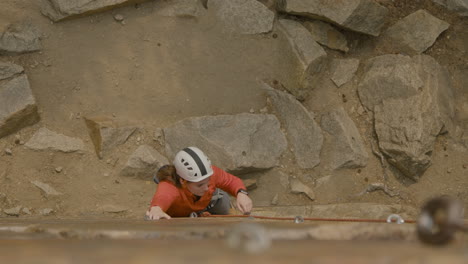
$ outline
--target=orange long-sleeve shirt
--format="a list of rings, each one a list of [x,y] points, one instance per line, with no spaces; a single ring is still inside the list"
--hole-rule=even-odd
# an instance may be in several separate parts
[[[214,192],[217,187],[227,192],[235,197],[240,189],[246,189],[241,179],[215,166],[211,166],[214,172],[209,181],[208,191],[199,199],[186,188],[177,188],[173,183],[166,181],[161,181],[158,185],[157,189],[151,201],[151,206],[158,206],[165,212],[172,217],[186,217],[190,215],[190,213],[200,211],[204,209],[208,206]]]

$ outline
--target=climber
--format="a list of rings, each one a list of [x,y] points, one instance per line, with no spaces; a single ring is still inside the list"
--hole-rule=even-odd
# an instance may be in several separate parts
[[[241,179],[215,166],[213,166],[207,156],[199,149],[195,147],[187,147],[177,153],[175,157],[172,165],[166,165],[160,168],[157,173],[154,180],[158,183],[157,189],[152,199],[150,207],[146,214],[146,220],[170,219],[172,217],[207,216],[212,214],[219,215],[225,215],[229,214],[230,206],[230,200],[228,194],[236,197],[236,204],[238,209],[244,214],[249,214],[252,208],[252,202]]]

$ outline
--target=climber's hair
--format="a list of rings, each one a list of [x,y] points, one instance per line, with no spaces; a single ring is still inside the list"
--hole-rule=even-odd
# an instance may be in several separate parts
[[[180,181],[181,177],[177,174],[176,169],[174,165],[164,165],[158,170],[157,175],[159,182],[163,181],[167,181],[172,183],[178,188],[182,188],[181,182]]]

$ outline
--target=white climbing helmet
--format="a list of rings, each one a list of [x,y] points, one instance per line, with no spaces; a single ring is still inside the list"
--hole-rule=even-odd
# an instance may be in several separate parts
[[[184,179],[191,182],[198,182],[203,180],[209,177],[213,174],[213,170],[211,166],[211,163],[207,156],[199,149],[195,147],[187,147],[177,153],[174,159],[173,163],[176,169],[177,174]]]

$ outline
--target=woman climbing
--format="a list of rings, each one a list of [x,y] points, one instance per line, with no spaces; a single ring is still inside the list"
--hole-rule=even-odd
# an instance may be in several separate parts
[[[206,155],[199,149],[195,147],[188,147],[178,152],[175,157],[172,165],[166,165],[160,168],[155,177],[155,181],[159,184],[151,202],[151,206],[146,213],[146,218],[150,220],[157,220],[162,218],[169,219],[172,217],[187,217],[194,213],[198,216],[206,216],[211,214],[224,215],[229,214],[230,204],[228,193],[237,199],[236,206],[243,214],[249,214],[252,208],[252,202],[248,195],[244,184],[239,178],[215,166],[212,166],[210,161]]]

